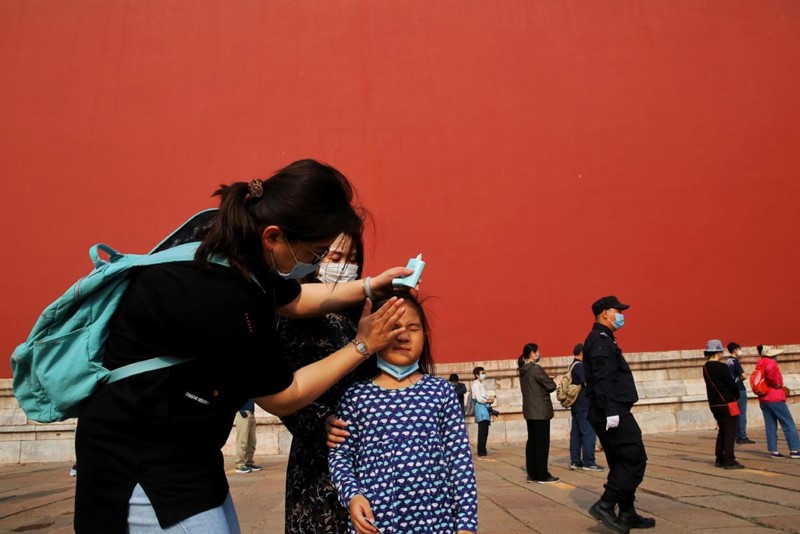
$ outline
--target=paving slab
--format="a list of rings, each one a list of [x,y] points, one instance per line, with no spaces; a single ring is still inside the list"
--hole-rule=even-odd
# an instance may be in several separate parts
[[[727,534],[800,533],[800,461],[768,459],[757,443],[737,450],[738,459],[749,468],[737,471],[726,471],[713,467],[714,430],[646,436],[645,441],[650,460],[644,481],[637,495],[637,508],[642,513],[656,518],[657,526],[647,532],[677,534],[723,532]],[[494,462],[476,462],[479,499],[479,530],[481,534],[570,534],[580,532],[607,534],[608,530],[588,515],[588,507],[600,497],[607,474],[569,470],[568,442],[554,441],[551,447],[551,472],[562,479],[561,483],[546,485],[525,483],[524,444],[489,447]],[[70,463],[37,464],[0,466],[0,533],[64,534],[71,531],[75,479],[68,476]],[[242,475],[234,472],[232,459],[228,459],[228,476],[243,534],[281,533],[284,529],[285,456],[257,456],[264,471]],[[598,452],[598,463],[605,465],[603,454]]]
[[[786,514],[786,507],[778,505],[731,495],[716,495],[718,496],[696,497],[691,497],[679,498],[682,502],[715,509],[742,518],[750,518],[766,516],[780,516]]]
[[[772,529],[773,532],[777,531],[781,532],[800,532],[800,515],[796,515],[792,516],[788,516],[766,517],[758,518],[758,523]]]

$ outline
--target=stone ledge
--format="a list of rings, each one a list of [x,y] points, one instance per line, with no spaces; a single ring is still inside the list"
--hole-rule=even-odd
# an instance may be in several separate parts
[[[714,428],[714,422],[706,403],[705,387],[699,368],[704,360],[701,351],[674,351],[653,353],[625,354],[634,373],[641,399],[634,410],[644,434]],[[12,396],[11,379],[0,379],[0,464],[48,461],[73,461],[75,420],[51,424],[41,424],[27,420]],[[489,444],[515,443],[527,440],[527,427],[521,413],[521,396],[515,358],[485,362],[467,362],[436,365],[437,374],[446,378],[453,372],[459,374],[464,382],[469,383],[473,366],[483,365],[489,375],[487,387],[496,391],[498,400],[497,408],[502,414],[492,425],[489,435]],[[258,454],[288,454],[292,438],[277,418],[257,407],[256,411],[257,425]],[[800,420],[800,345],[782,346],[786,352],[779,359],[786,384],[793,392],[788,402],[796,420]],[[568,438],[571,420],[569,409],[562,408],[552,394],[555,415],[551,425],[552,440]],[[566,371],[572,356],[544,358],[543,366],[549,375],[556,377]],[[756,397],[748,391],[748,426],[762,426],[763,421]],[[742,359],[746,371],[751,371],[756,361],[755,350],[745,348],[749,355]],[[234,432],[222,451],[229,456],[234,453]],[[476,435],[476,424],[468,422],[468,431],[473,441]]]

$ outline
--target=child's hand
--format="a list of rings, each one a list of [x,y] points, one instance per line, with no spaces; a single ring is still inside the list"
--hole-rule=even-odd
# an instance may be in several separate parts
[[[395,328],[396,324],[407,309],[403,306],[404,300],[392,297],[378,310],[372,313],[372,301],[367,298],[357,330],[356,338],[366,343],[369,352],[374,353],[378,352],[394,342],[398,336],[404,332],[405,328]]]
[[[374,516],[368,500],[362,495],[358,494],[351,499],[349,505],[349,509],[351,520],[358,534],[378,534],[379,530],[369,523],[366,519],[374,522]]]
[[[338,418],[334,415],[327,416],[325,423],[325,427],[327,436],[326,445],[330,448],[334,448],[344,441],[350,434],[345,428],[348,426],[348,423]]]

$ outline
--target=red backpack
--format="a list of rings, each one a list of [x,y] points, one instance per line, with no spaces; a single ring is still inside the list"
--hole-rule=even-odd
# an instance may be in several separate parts
[[[763,370],[760,366],[756,366],[755,370],[750,376],[750,381],[751,389],[758,397],[765,396],[769,392],[769,388],[765,379],[764,375]]]

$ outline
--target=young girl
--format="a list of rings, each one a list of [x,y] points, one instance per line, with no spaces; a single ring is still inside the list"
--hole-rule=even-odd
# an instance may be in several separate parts
[[[477,532],[477,496],[473,465],[463,416],[455,392],[446,380],[430,375],[432,360],[427,322],[423,309],[416,299],[404,293],[405,312],[396,325],[402,332],[392,344],[377,353],[378,375],[371,380],[356,383],[346,391],[339,406],[339,418],[348,423],[349,436],[329,454],[330,473],[341,503],[350,511],[350,531],[360,534],[400,534],[415,533],[438,534],[464,534]]]

